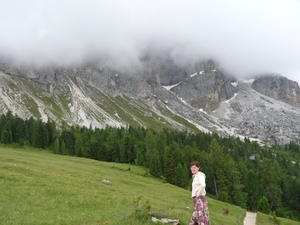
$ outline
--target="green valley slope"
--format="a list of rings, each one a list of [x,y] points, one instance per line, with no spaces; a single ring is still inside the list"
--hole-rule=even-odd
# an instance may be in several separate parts
[[[152,224],[149,216],[163,217],[180,219],[181,223],[187,223],[191,214],[192,202],[190,198],[190,191],[165,183],[161,180],[146,176],[146,172],[143,168],[132,165],[109,163],[88,159],[57,155],[44,150],[11,148],[0,146],[0,166],[0,199],[0,221],[7,225],[12,224],[104,224],[110,225],[115,224],[130,225],[137,224]],[[242,224],[246,211],[238,207],[221,202],[208,197],[212,224]],[[228,216],[223,214],[225,207],[229,212]],[[147,211],[147,206],[152,207]]]

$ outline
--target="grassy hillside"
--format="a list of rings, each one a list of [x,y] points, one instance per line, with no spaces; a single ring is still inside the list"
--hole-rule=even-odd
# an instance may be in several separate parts
[[[150,219],[151,215],[176,219],[180,219],[181,224],[186,224],[190,218],[192,205],[190,197],[190,191],[179,188],[150,177],[145,176],[146,172],[143,168],[131,165],[102,162],[89,159],[58,155],[43,150],[28,148],[14,148],[0,145],[0,221],[4,224],[118,224],[126,225],[143,224],[153,224]],[[242,209],[213,199],[208,197],[212,225],[221,224],[242,224],[246,212]],[[266,215],[258,213],[258,224],[272,224]],[[300,223],[280,218],[281,224],[297,225]],[[225,207],[229,211],[228,215],[223,214]],[[103,181],[110,181],[110,184]]]
[[[257,220],[256,218],[257,225],[272,225],[276,223],[272,222],[275,220],[270,220],[270,216],[259,212],[257,214]],[[295,221],[283,218],[277,217],[278,223],[281,225],[300,225],[300,222]]]
[[[153,224],[150,219],[150,215],[175,219],[180,219],[181,224],[186,224],[191,215],[192,202],[190,198],[190,191],[179,188],[150,177],[145,176],[146,172],[143,168],[131,165],[101,162],[89,159],[58,155],[43,150],[24,148],[16,148],[0,146],[0,221],[4,224],[97,224],[105,225],[120,224],[124,225],[143,224]],[[242,224],[246,212],[241,208],[217,201],[208,196],[212,225],[223,224]],[[223,214],[224,207],[229,210],[228,216]],[[288,224],[296,225],[296,222]]]
[[[151,224],[150,216],[146,217],[146,221],[142,221],[143,214],[160,216],[179,219],[184,224],[190,219],[192,203],[190,197],[190,191],[181,189],[153,178],[145,177],[144,169],[136,166],[102,162],[88,159],[57,155],[45,151],[33,149],[21,149],[5,147],[0,147],[0,199],[0,220],[5,224],[121,224]],[[209,198],[212,224],[241,224],[246,212],[242,209],[222,203]],[[222,215],[224,206],[228,208],[229,215]],[[110,185],[102,181],[109,180]],[[145,206],[151,206],[149,212]],[[137,214],[136,210],[143,211]]]

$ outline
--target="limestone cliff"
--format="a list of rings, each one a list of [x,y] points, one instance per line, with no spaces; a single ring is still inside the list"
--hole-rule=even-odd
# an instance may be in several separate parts
[[[252,84],[252,88],[260,93],[270,97],[274,99],[282,101],[294,106],[299,107],[300,105],[300,90],[297,82],[293,81],[290,80],[283,76],[279,75],[273,75],[275,74],[271,75],[265,75],[255,80]]]

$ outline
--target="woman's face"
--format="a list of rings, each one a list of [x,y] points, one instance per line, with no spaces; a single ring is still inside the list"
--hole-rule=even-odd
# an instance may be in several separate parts
[[[194,165],[190,167],[191,173],[194,174],[198,173],[199,169],[199,167],[197,167]]]

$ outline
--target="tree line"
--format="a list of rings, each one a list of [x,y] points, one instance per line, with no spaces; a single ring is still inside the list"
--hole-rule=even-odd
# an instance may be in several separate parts
[[[26,145],[50,150],[54,153],[89,158],[102,161],[133,164],[147,168],[147,174],[162,179],[171,184],[184,188],[189,188],[191,184],[191,175],[189,169],[189,163],[195,160],[200,161],[201,169],[206,175],[207,189],[208,194],[222,201],[237,205],[252,211],[261,211],[265,213],[276,210],[276,215],[291,218],[300,212],[300,163],[290,160],[289,156],[300,159],[300,146],[294,143],[284,146],[275,146],[269,147],[260,145],[256,142],[251,142],[248,138],[222,137],[214,133],[206,133],[200,132],[195,134],[184,131],[165,129],[158,131],[141,127],[128,126],[119,128],[107,126],[103,129],[74,126],[68,127],[63,125],[59,130],[53,121],[43,122],[39,119],[30,118],[25,120],[8,112],[0,116],[0,142],[6,144],[16,143],[22,146]]]

